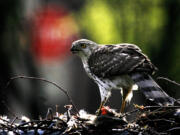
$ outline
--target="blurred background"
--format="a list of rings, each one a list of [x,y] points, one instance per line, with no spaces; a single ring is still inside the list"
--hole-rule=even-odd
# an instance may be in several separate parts
[[[59,112],[64,111],[64,105],[69,104],[66,95],[50,84],[43,82],[33,80],[21,79],[16,80],[5,90],[6,84],[11,77],[19,75],[32,76],[45,78],[56,83],[69,92],[78,109],[84,109],[93,114],[100,104],[100,98],[97,86],[87,76],[82,66],[80,59],[72,55],[69,50],[71,46],[72,41],[82,38],[86,38],[102,44],[119,43],[125,42],[137,44],[150,58],[154,64],[158,67],[159,71],[154,77],[161,76],[167,77],[180,83],[180,1],[178,0],[126,0],[113,0],[109,1],[103,0],[90,0],[92,1],[79,0],[13,0],[0,1],[0,15],[1,19],[0,24],[0,99],[0,114],[7,114],[14,113],[17,115],[25,115],[32,118],[45,117],[48,107],[52,107],[55,111],[55,105],[59,105]],[[163,88],[172,96],[176,98],[180,98],[180,92],[178,87],[163,81],[159,81]],[[119,92],[114,91],[113,96],[107,104],[114,108],[120,108],[120,104],[121,100]],[[144,100],[141,100],[141,96],[135,93],[133,100],[134,103],[143,104]]]

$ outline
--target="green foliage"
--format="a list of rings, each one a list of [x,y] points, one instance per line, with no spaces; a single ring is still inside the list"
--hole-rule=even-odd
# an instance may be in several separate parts
[[[139,45],[147,54],[149,49],[153,46],[157,49],[159,46],[159,38],[161,38],[162,31],[166,17],[163,10],[162,5],[163,0],[155,1],[149,1],[151,0],[143,1],[138,0],[132,1],[133,0],[115,1],[97,1],[93,0],[87,2],[83,9],[80,11],[80,15],[78,19],[82,29],[88,37],[97,42],[102,43],[109,43],[128,42],[135,43]]]
[[[111,0],[112,1],[106,0],[91,0],[86,2],[84,6],[78,13],[76,17],[78,21],[80,27],[83,34],[90,39],[102,44],[115,43],[120,43],[125,42],[137,44],[152,60],[155,60],[155,65],[161,68],[160,71],[169,73],[164,75],[172,76],[176,79],[180,81],[180,77],[177,74],[178,71],[180,75],[180,64],[178,60],[180,56],[179,52],[180,48],[178,45],[180,41],[176,42],[171,41],[174,47],[172,53],[172,49],[170,52],[169,57],[162,58],[163,51],[167,52],[169,49],[170,43],[165,44],[167,43],[163,42],[167,39],[168,34],[170,35],[172,33],[167,33],[168,31],[167,25],[170,21],[171,17],[168,10],[172,6],[167,4],[167,1],[163,0]],[[178,8],[178,4],[174,4],[177,8]],[[166,66],[169,62],[171,65]],[[167,61],[163,63],[164,59]]]
[[[80,23],[82,27],[82,28],[89,37],[98,42],[105,43],[111,42],[115,40],[120,39],[120,36],[118,36],[118,30],[116,29],[114,16],[113,15],[110,9],[111,7],[106,3],[102,1],[89,1],[86,6],[82,9],[80,19],[78,20],[81,20]]]

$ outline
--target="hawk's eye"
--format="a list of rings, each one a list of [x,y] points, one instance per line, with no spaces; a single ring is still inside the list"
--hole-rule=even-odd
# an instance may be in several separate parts
[[[81,44],[82,49],[83,48],[86,48],[86,44]]]

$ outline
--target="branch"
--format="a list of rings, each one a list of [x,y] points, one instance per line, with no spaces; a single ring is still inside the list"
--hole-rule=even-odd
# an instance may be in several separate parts
[[[146,109],[157,108],[169,108],[173,109],[180,108],[180,106],[146,106],[142,109]]]
[[[157,77],[158,80],[165,80],[178,86],[180,86],[180,84],[167,78],[163,77]]]
[[[171,109],[169,108],[174,109],[180,108],[180,106],[143,106],[142,108],[138,107],[135,107],[137,108],[129,112],[124,113],[121,117],[120,115],[120,118],[126,117],[127,115],[131,115],[131,114],[136,112],[140,110],[150,109],[154,108],[152,109],[157,109],[155,108],[159,109],[166,108]]]
[[[7,84],[6,87],[7,89],[8,87],[13,80],[21,78],[22,79],[26,79],[37,80],[49,83],[55,86],[56,87],[66,95],[69,101],[73,106],[75,109],[76,113],[78,113],[78,109],[77,108],[73,102],[72,99],[69,94],[68,91],[67,91],[62,88],[57,84],[54,82],[47,80],[43,78],[34,77],[22,76],[17,76],[10,78],[10,79]]]

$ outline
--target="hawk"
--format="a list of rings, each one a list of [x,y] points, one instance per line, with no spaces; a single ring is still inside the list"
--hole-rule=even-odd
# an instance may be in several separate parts
[[[151,76],[157,69],[151,62],[146,55],[142,53],[141,49],[137,46],[133,44],[126,43],[118,44],[100,45],[92,41],[85,39],[80,39],[72,43],[71,52],[77,55],[81,58],[84,68],[90,78],[92,78],[99,88],[101,97],[101,104],[99,108],[98,113],[99,114],[101,108],[106,102],[109,97],[110,97],[112,89],[120,90],[122,95],[122,103],[120,112],[123,113],[126,103],[131,101],[132,96],[132,92],[136,85],[145,96],[148,100],[152,101],[158,105],[162,106],[167,105],[173,105],[175,101],[172,97],[168,96],[160,87],[151,77]]]

